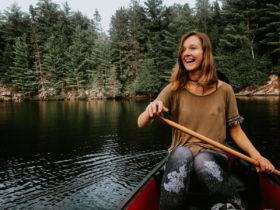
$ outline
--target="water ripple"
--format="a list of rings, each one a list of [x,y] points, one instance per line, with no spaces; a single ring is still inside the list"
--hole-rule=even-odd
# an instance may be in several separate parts
[[[155,165],[165,155],[165,151],[144,151],[141,153],[118,155],[111,152],[103,153],[87,154],[80,156],[75,156],[74,158],[51,161],[51,157],[43,157],[30,161],[25,161],[20,158],[7,161],[5,167],[1,167],[1,178],[3,181],[0,186],[0,205],[5,208],[23,208],[40,206],[46,208],[54,206],[58,207],[67,206],[67,201],[71,202],[69,209],[77,207],[84,209],[91,209],[94,201],[94,206],[109,209],[114,209],[120,200],[137,185],[141,178],[145,176],[151,168],[147,167],[151,164],[151,159]],[[108,199],[108,193],[110,196],[110,202]],[[6,168],[6,173],[2,172]],[[79,200],[83,200],[82,204]]]

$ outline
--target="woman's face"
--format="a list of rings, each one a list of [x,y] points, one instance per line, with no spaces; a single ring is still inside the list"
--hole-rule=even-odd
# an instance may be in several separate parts
[[[200,39],[196,36],[194,35],[189,37],[184,41],[183,46],[183,51],[181,55],[181,58],[186,70],[189,72],[192,71],[200,70],[203,58],[203,51]]]

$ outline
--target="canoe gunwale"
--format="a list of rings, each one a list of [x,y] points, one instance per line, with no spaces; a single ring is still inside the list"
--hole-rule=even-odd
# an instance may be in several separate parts
[[[159,170],[159,169],[163,167],[166,162],[168,158],[168,156],[166,156],[159,164],[158,163],[154,169],[147,175],[145,177],[135,188],[130,194],[128,194],[127,198],[122,201],[117,209],[126,209],[126,207],[130,205],[133,200],[137,195],[141,193],[141,192],[150,181],[155,175]]]
[[[280,205],[280,204],[277,198],[280,196],[280,177],[274,174],[257,173],[254,167],[245,161],[241,159],[234,157],[231,162],[231,167],[232,177],[236,177],[238,182],[235,186],[240,194],[241,193],[242,197],[244,196],[246,203],[253,207],[252,209],[260,209],[260,207],[269,207],[270,209],[274,209]],[[151,172],[146,175],[142,181],[136,186],[120,204],[117,209],[128,209],[134,205],[134,210],[137,202],[135,204],[135,198],[144,194],[146,194],[145,189],[149,185],[155,180],[157,191],[159,190],[159,181],[158,179],[159,175],[162,176],[163,168],[164,164],[167,162],[168,156],[166,156],[162,161],[153,168]],[[269,196],[274,198],[268,199],[265,198]],[[264,183],[266,185],[271,185],[268,187],[264,187]],[[254,199],[249,198],[253,196]],[[273,190],[273,192],[269,191]],[[257,200],[254,198],[258,198]]]

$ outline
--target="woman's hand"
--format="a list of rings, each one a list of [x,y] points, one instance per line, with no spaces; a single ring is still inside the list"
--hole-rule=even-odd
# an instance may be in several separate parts
[[[254,159],[259,162],[259,166],[256,166],[257,173],[258,172],[263,172],[272,173],[275,169],[275,168],[269,160],[264,157],[260,155],[255,155],[257,156],[250,156]]]
[[[254,159],[259,163],[259,166],[256,166],[257,173],[258,172],[263,172],[272,173],[275,169],[274,167],[269,160],[263,157],[256,149],[246,135],[243,130],[242,130],[240,125],[237,125],[230,128],[230,132],[231,136],[236,143],[242,150],[246,152]]]
[[[156,101],[151,102],[147,107],[145,111],[147,112],[149,117],[152,118],[153,118],[153,115],[157,113],[166,112],[168,112],[168,108],[167,108],[163,105],[162,101],[158,100],[154,100]]]
[[[163,105],[162,101],[158,100],[154,100],[156,101],[151,102],[147,107],[143,113],[142,112],[138,118],[138,127],[141,128],[146,126],[152,123],[154,120],[153,118],[154,114],[162,112],[168,112],[168,108],[167,108]]]

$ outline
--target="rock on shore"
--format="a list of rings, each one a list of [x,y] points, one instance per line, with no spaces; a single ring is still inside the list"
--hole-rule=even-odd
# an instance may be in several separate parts
[[[236,95],[241,96],[279,96],[280,94],[280,78],[278,75],[274,74],[272,74],[271,76],[270,74],[270,79],[267,84],[262,86],[256,87],[248,87],[244,89],[237,93],[236,94]]]
[[[45,99],[39,95],[32,98],[32,100],[75,100],[79,99],[92,100],[96,99],[117,98],[129,97],[129,93],[127,96],[121,93],[118,88],[114,87],[109,90],[105,91],[105,89],[95,87],[95,88],[90,89],[79,93],[70,91],[66,93],[58,95],[50,96]],[[248,87],[235,94],[238,96],[280,96],[280,77],[275,74],[272,75],[270,75],[270,79],[267,84],[262,86],[256,87]],[[0,83],[0,102],[3,101],[19,102],[22,101],[22,95],[8,88],[4,88]]]

